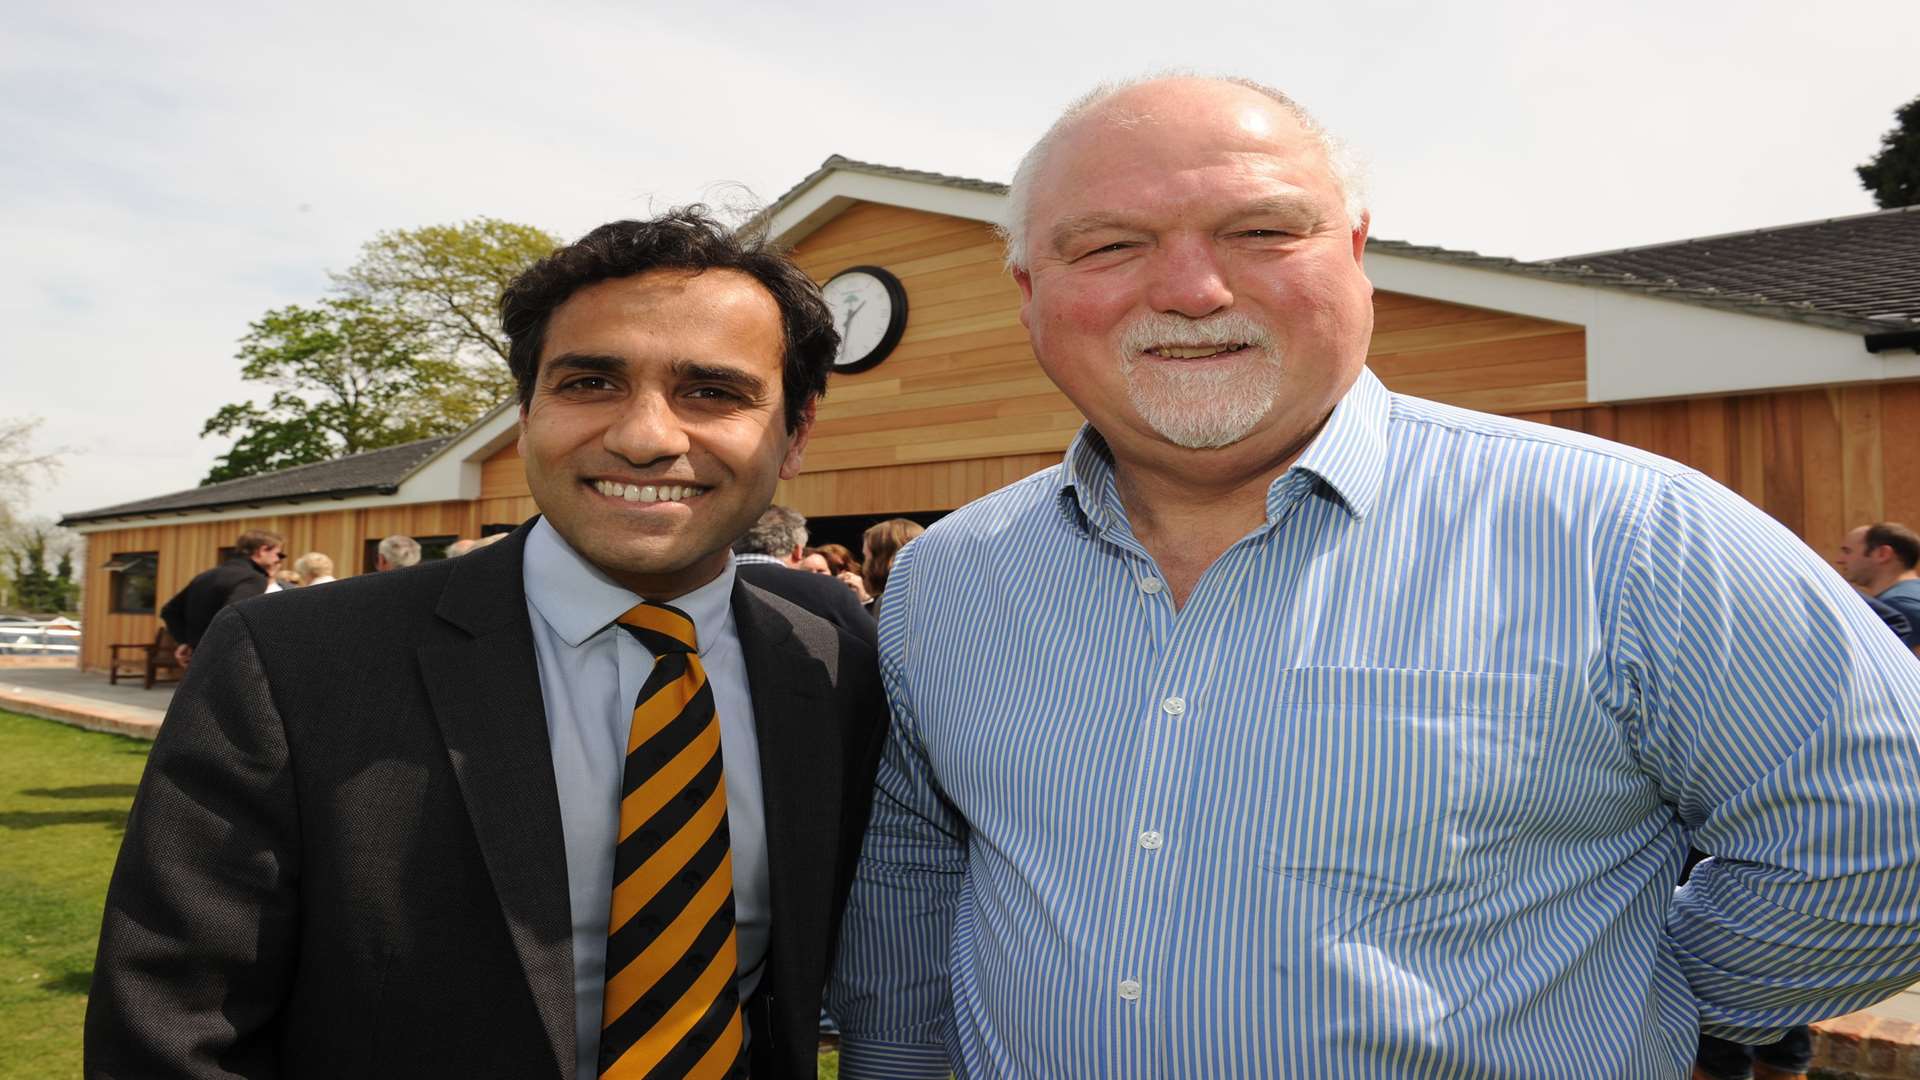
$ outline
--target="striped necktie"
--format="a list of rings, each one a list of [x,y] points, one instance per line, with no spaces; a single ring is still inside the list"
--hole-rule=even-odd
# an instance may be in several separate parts
[[[712,692],[699,659],[692,619],[673,607],[647,602],[634,607],[618,619],[657,659],[635,703],[625,763],[610,915],[599,1069],[602,1080],[676,1077],[727,1077],[744,1070],[742,1020],[735,983],[737,956],[731,858],[719,727]]]

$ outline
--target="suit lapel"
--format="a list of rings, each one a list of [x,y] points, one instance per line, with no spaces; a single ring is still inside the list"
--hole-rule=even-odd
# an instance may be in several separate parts
[[[832,683],[826,665],[793,636],[791,623],[755,587],[736,583],[732,604],[753,703],[760,756],[772,907],[768,970],[776,990],[783,984],[783,970],[808,970],[803,954],[825,948],[830,932],[834,870],[839,856],[843,758]]]
[[[559,1076],[571,1079],[575,1070],[575,997],[571,923],[563,831],[521,569],[526,525],[505,541],[461,558],[443,593],[437,614],[472,636],[471,640],[424,648],[417,653],[422,673],[477,840],[556,1060]]]

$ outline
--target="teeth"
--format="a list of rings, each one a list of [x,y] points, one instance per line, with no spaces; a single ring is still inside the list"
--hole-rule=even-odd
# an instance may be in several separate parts
[[[1185,359],[1202,358],[1236,350],[1242,346],[1238,344],[1223,344],[1221,345],[1193,346],[1160,346],[1150,351],[1167,358]]]
[[[635,503],[648,503],[686,500],[702,493],[704,489],[695,486],[677,485],[644,485],[624,484],[608,481],[595,481],[594,488],[605,496]]]

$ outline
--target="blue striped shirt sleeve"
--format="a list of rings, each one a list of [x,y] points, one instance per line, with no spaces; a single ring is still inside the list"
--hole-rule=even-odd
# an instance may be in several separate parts
[[[948,966],[949,943],[966,863],[966,824],[940,793],[919,737],[902,669],[905,664],[913,604],[911,586],[916,545],[909,543],[895,558],[882,611],[881,664],[893,719],[876,780],[875,798],[858,871],[843,922],[839,956],[829,994],[829,1009],[842,1031],[841,1077],[944,1078],[950,1075],[944,1036],[951,1018]]]
[[[1884,998],[1911,980],[1920,950],[1920,744],[1901,704],[1920,698],[1920,669],[1852,592],[1788,531],[1697,474],[1682,473],[1654,492],[1623,585],[1620,638],[1621,671],[1639,695],[1636,749],[1701,849],[1716,855],[1697,866],[1670,909],[1668,931],[1676,960],[1696,999],[1704,1031],[1741,1042],[1769,1042],[1785,1027],[1853,1010]]]

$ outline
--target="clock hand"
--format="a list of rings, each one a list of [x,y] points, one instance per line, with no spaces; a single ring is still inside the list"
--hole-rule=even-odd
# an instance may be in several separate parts
[[[864,301],[850,303],[847,309],[842,328],[842,334],[843,338],[849,334],[852,322],[857,314],[865,305]]]

